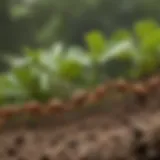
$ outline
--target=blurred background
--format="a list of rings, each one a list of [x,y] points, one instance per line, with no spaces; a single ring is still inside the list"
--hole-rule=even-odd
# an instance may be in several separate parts
[[[15,74],[19,82],[23,83],[23,87],[19,87],[23,93],[24,97],[28,97],[29,85],[31,86],[30,91],[34,89],[36,93],[30,93],[30,97],[42,97],[36,94],[38,93],[42,94],[42,90],[36,90],[31,83],[37,84],[36,77],[25,78],[33,75],[29,72],[35,68],[40,68],[38,73],[36,69],[36,74],[44,73],[48,73],[48,82],[43,74],[42,78],[37,78],[42,80],[43,84],[48,83],[49,79],[55,80],[54,85],[60,79],[66,83],[70,82],[79,86],[91,86],[101,82],[107,77],[117,77],[140,78],[149,74],[155,73],[159,69],[160,63],[160,52],[159,54],[160,34],[159,24],[160,16],[160,0],[76,0],[0,0],[0,71],[3,73],[0,80],[3,87],[7,86],[0,95],[6,96],[11,95],[12,99],[15,97],[11,91],[6,92],[6,88],[17,88],[17,83],[13,85],[9,80],[5,86],[6,80],[6,74]],[[45,97],[51,96],[51,91],[45,89]],[[59,61],[56,59],[61,51],[62,55],[58,57]],[[27,57],[31,57],[32,61],[28,61]],[[18,96],[21,92],[16,91]],[[25,86],[25,93],[24,94],[24,85]],[[51,78],[50,75],[55,76]],[[26,88],[28,89],[26,94]]]
[[[79,1],[71,0],[17,0],[0,0],[0,18],[1,22],[0,29],[0,55],[3,56],[3,54],[20,54],[21,50],[25,47],[38,48],[42,48],[51,46],[54,42],[60,40],[69,45],[76,44],[83,45],[83,38],[85,33],[93,29],[97,29],[103,31],[105,35],[109,35],[117,29],[122,28],[126,28],[130,29],[135,21],[147,18],[152,18],[159,21],[160,17],[160,0],[83,0]]]

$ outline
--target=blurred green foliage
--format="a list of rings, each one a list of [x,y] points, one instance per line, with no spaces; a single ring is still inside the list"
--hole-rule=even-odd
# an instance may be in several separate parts
[[[37,99],[45,102],[50,96],[59,96],[65,98],[69,96],[71,92],[78,88],[91,88],[108,78],[115,78],[122,77],[135,79],[147,76],[159,70],[160,62],[160,29],[159,24],[160,16],[160,1],[158,0],[93,0],[82,0],[78,1],[72,0],[7,0],[0,0],[0,18],[1,22],[0,29],[0,70],[4,71],[6,62],[5,57],[10,66],[9,71],[0,74],[0,103],[20,103],[29,99]],[[148,20],[138,21],[142,19]]]
[[[42,48],[51,46],[53,42],[60,41],[64,42],[66,44],[81,44],[85,45],[83,39],[84,35],[91,30],[100,30],[106,35],[110,35],[114,31],[120,28],[131,28],[132,24],[141,19],[152,18],[158,21],[160,20],[160,0],[93,0],[82,0],[80,1],[70,0],[16,0],[0,0],[0,17],[1,21],[0,32],[0,52],[5,54],[9,52],[19,53],[19,52],[23,47],[27,46],[35,48],[41,47]]]
[[[31,99],[37,99],[41,101],[45,101],[52,96],[67,98],[75,89],[83,87],[84,88],[91,88],[109,78],[116,78],[123,77],[133,79],[141,78],[145,76],[150,75],[159,70],[160,64],[160,29],[159,25],[156,21],[148,20],[139,21],[133,25],[132,30],[121,29],[106,37],[101,31],[93,30],[87,33],[84,37],[85,47],[74,45],[71,47],[67,47],[62,43],[56,43],[48,49],[34,49],[36,50],[25,48],[23,56],[19,57],[11,56],[7,58],[11,67],[9,71],[0,75],[0,103],[19,103]]]

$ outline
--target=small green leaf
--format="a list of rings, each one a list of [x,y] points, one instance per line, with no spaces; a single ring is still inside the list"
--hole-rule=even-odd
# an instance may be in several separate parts
[[[95,31],[97,30],[93,31],[92,31],[87,34],[86,34],[85,38],[85,42],[87,43],[89,50],[93,58],[96,59],[100,57],[100,56],[104,51],[106,47],[106,40],[102,33],[99,31]]]
[[[151,35],[147,36],[146,37],[141,44],[141,48],[143,49],[144,53],[148,53],[152,56],[153,56],[158,52],[159,54],[160,50],[160,29],[155,30],[157,31],[153,31]]]
[[[59,71],[59,75],[63,78],[67,80],[74,80],[80,78],[82,73],[83,73],[83,70],[82,65],[73,60],[66,60],[68,61],[64,61],[60,64]]]
[[[124,40],[126,41],[122,41],[118,43],[116,43],[113,45],[112,46],[110,49],[108,49],[107,53],[102,56],[100,60],[101,60],[101,63],[103,63],[110,60],[111,59],[117,57],[121,58],[121,57],[125,58],[126,57],[132,57],[132,58],[137,55],[135,53],[135,48],[132,42],[133,41]]]
[[[77,63],[79,63],[85,66],[90,66],[91,64],[91,60],[90,56],[86,53],[86,51],[81,49],[81,48],[76,47],[72,47],[68,49],[68,52],[66,56],[66,59],[69,60],[77,61]]]
[[[32,86],[31,86],[34,80],[34,76],[35,76],[33,72],[30,68],[26,67],[22,67],[20,68],[16,68],[12,70],[14,75],[15,75],[16,78],[19,84],[21,84],[24,88],[28,89],[28,90],[32,88]]]
[[[35,64],[39,64],[40,62],[40,57],[42,52],[43,51],[39,49],[33,50],[34,49],[25,48],[24,51],[26,60],[27,58],[31,60],[31,62]]]
[[[5,100],[14,99],[19,99],[19,101],[23,99],[27,98],[28,95],[27,95],[26,91],[22,87],[16,80],[14,76],[15,75],[9,74],[4,74],[6,75],[1,75],[0,78],[0,94],[1,100],[2,98],[5,102]]]
[[[120,41],[118,44],[118,42],[113,45],[112,46],[108,51],[108,53],[107,53],[103,56],[101,60],[101,64],[103,67],[103,72],[112,77],[125,76],[129,77],[132,69],[134,65],[136,58],[137,54],[136,51],[135,46],[134,46],[132,41],[124,40],[126,41]]]
[[[148,75],[154,73],[152,72],[156,71],[157,68],[158,70],[158,63],[156,63],[156,61],[153,57],[149,57],[145,56],[146,57],[143,57],[142,61],[139,65],[139,76],[147,75],[148,73]]]
[[[155,30],[159,28],[159,27],[156,21],[152,20],[145,20],[137,22],[134,26],[134,30],[137,37],[141,39],[144,39],[147,35],[148,37],[148,33],[149,34]]]

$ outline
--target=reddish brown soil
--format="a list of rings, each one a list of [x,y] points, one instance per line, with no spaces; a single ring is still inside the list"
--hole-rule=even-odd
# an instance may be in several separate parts
[[[121,117],[110,115],[106,112],[92,113],[82,117],[78,121],[74,118],[69,120],[69,122],[64,122],[57,126],[53,124],[48,126],[42,125],[38,125],[33,128],[28,127],[28,125],[22,125],[17,128],[11,130],[7,128],[2,130],[0,136],[0,159],[3,160],[133,160],[156,160],[160,159],[160,116],[160,112],[156,111],[152,112],[146,110],[145,112],[140,112],[133,115]]]
[[[160,154],[160,101],[159,97],[160,93],[160,89],[157,90],[144,97],[140,95],[131,95],[128,93],[122,96],[121,95],[112,93],[108,100],[104,100],[94,108],[81,110],[62,115],[56,118],[50,117],[37,118],[34,126],[31,126],[23,121],[19,121],[15,123],[10,121],[6,125],[1,131],[0,136],[0,160],[160,160]],[[116,98],[112,98],[114,94]]]

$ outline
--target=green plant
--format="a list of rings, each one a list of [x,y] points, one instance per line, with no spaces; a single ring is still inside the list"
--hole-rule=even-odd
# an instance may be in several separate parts
[[[47,50],[38,50],[24,49],[24,57],[18,58],[12,57],[8,58],[11,68],[9,72],[0,76],[0,103],[15,102],[22,102],[31,99],[37,99],[41,101],[47,101],[51,96],[56,96],[67,98],[76,88],[91,88],[108,78],[115,78],[122,77],[136,79],[153,73],[159,69],[160,61],[159,44],[160,46],[160,28],[158,24],[152,20],[143,20],[145,21],[140,21],[134,24],[132,32],[127,30],[121,29],[114,33],[110,37],[106,38],[103,33],[97,30],[93,30],[85,35],[86,49],[78,46],[74,46],[67,48],[61,43],[57,43]]]

